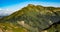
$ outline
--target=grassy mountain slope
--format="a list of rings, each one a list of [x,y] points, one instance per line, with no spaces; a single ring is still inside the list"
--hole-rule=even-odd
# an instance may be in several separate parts
[[[59,29],[54,27],[54,25],[52,26],[51,28],[50,25],[52,25],[53,24],[52,21],[46,17],[49,17],[49,16],[57,16],[58,17],[59,16],[60,17],[60,13],[59,12],[60,12],[60,8],[57,7],[43,7],[43,6],[37,5],[35,6],[35,5],[29,4],[27,7],[25,7],[20,10],[19,10],[10,15],[1,19],[0,20],[1,23],[3,24],[1,26],[4,25],[5,26],[6,25],[7,28],[3,29],[4,31],[6,31],[6,29],[8,29],[9,30],[8,27],[12,28],[11,30],[13,30],[14,32],[18,31],[18,32],[21,32],[22,31],[23,32],[26,30],[27,31],[27,30],[31,32],[40,32],[45,29],[44,29],[49,28],[49,29],[47,29],[48,32],[55,32],[56,29],[58,29],[59,32]],[[12,24],[14,27],[9,26],[11,25],[10,23],[12,23]],[[18,28],[16,28],[16,29],[14,28],[16,25]],[[60,26],[59,26],[60,24],[58,25],[59,28]],[[20,31],[20,29],[22,30]],[[3,27],[1,28],[2,29]],[[7,24],[9,24],[7,25]],[[20,28],[20,27],[22,27]],[[24,29],[26,29],[24,30]],[[51,29],[53,29],[51,30]],[[50,28],[49,27],[50,27]],[[53,27],[53,28],[52,27]],[[52,31],[53,30],[53,31]]]

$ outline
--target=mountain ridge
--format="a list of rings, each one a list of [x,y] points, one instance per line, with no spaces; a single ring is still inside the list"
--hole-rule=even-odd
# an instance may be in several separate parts
[[[29,4],[27,7],[20,9],[23,10],[23,11],[20,11],[20,10],[16,11],[16,13],[15,12],[10,15],[17,14],[18,11],[18,15],[20,13],[20,14],[23,14],[24,10],[26,10],[26,9],[29,10],[29,9],[34,9],[35,6],[35,9],[37,9],[35,10],[36,12],[41,12],[39,11],[40,9],[42,10],[43,8],[44,10],[46,9],[49,10],[50,8],[52,8],[52,9],[57,9],[60,10],[60,8],[57,7],[57,8],[54,7],[43,7],[43,6],[39,6],[39,5],[32,5],[32,4]],[[47,12],[51,12],[52,13],[51,11],[47,11]],[[42,12],[44,12],[43,10]],[[55,11],[53,11],[54,13]],[[48,8],[49,8],[49,9]],[[39,10],[38,9],[39,9]],[[33,11],[33,10],[32,11]],[[37,10],[37,11],[36,10]]]
[[[49,25],[53,25],[51,24],[56,23],[55,21],[55,17],[56,15],[56,20],[59,21],[60,21],[59,18],[60,20],[60,15],[59,11],[60,13],[60,8],[48,7],[44,7],[42,6],[29,4],[29,5],[23,8],[22,9],[15,12],[8,16],[1,19],[0,20],[1,23],[9,22],[8,23],[10,22],[13,23],[17,25],[17,24],[22,26],[23,27],[24,27],[32,32],[37,32],[37,30],[43,30],[49,27],[51,26]],[[30,30],[32,29],[37,29],[35,30]],[[23,23],[25,25],[22,25]],[[21,22],[22,24],[20,24]],[[52,18],[53,18],[53,19],[52,20]]]

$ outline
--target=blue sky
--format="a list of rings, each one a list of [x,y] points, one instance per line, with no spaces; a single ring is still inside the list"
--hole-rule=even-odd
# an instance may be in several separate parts
[[[26,6],[29,4],[40,5],[45,6],[49,6],[60,7],[60,0],[0,0],[0,15],[3,14],[3,15],[8,14],[10,14]]]
[[[34,2],[42,2],[46,4],[46,3],[50,3],[48,4],[52,3],[56,4],[54,3],[60,4],[60,0],[0,0],[0,7],[3,7],[13,5],[21,3],[26,2],[28,3],[33,1]],[[57,4],[57,6],[58,6],[58,5]]]

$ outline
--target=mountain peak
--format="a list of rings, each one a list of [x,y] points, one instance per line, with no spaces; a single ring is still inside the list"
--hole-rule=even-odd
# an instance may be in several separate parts
[[[30,4],[27,5],[30,6],[34,6],[36,5]]]
[[[7,22],[17,23],[18,24],[17,22],[21,23],[19,25],[22,23],[24,23],[25,25],[22,25],[25,28],[33,31],[32,32],[35,32],[35,30],[32,30],[32,29],[35,29],[36,28],[38,29],[39,28],[40,30],[42,30],[47,28],[50,27],[50,25],[52,25],[54,21],[55,22],[55,20],[57,20],[57,21],[60,20],[60,18],[58,20],[54,18],[57,18],[57,17],[60,16],[60,12],[59,12],[60,10],[58,8],[55,10],[55,8],[52,7],[44,7],[44,6],[40,6],[40,5],[33,5],[33,4],[29,4],[28,6],[24,7],[21,10],[19,10],[17,12],[15,12],[12,14],[4,18],[0,19],[1,22],[5,22],[6,21]],[[56,17],[52,17],[52,16],[56,16]],[[56,11],[54,12],[54,11]],[[57,15],[58,14],[58,16]],[[23,21],[21,22],[21,21]],[[49,22],[49,21],[51,21]],[[57,9],[58,9],[58,10]],[[57,11],[58,11],[58,12]],[[52,20],[51,19],[52,19]],[[54,19],[54,20],[53,19]],[[34,27],[34,28],[33,28]]]

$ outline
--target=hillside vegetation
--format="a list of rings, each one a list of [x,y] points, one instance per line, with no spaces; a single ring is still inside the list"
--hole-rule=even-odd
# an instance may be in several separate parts
[[[29,4],[29,5],[23,8],[22,9],[15,12],[10,15],[0,19],[0,31],[3,32],[60,32],[60,22],[59,24],[60,20],[60,8],[58,7],[46,7],[39,5],[35,5]]]

